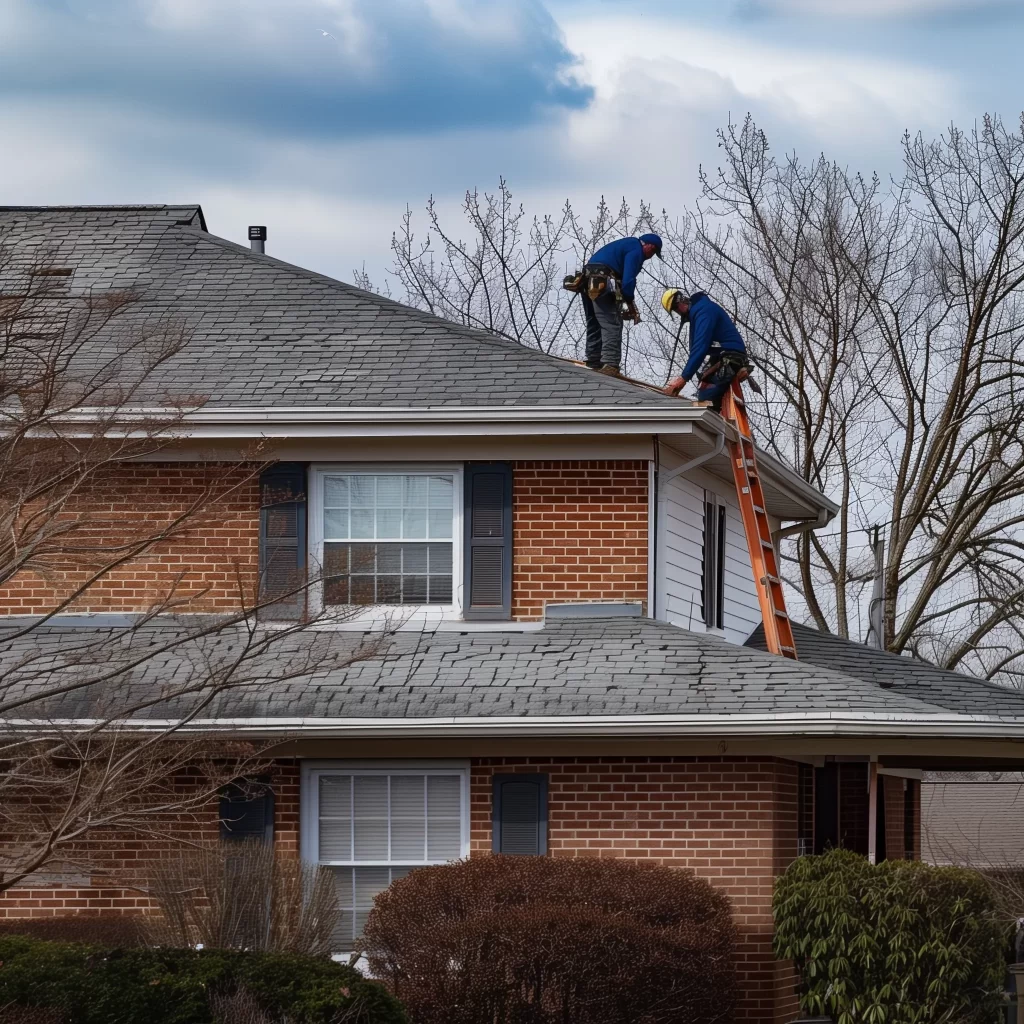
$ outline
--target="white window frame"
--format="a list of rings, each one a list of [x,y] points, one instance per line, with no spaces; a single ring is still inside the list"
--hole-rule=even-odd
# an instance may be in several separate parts
[[[324,606],[321,580],[324,548],[324,477],[335,474],[382,475],[406,476],[411,475],[451,475],[453,479],[452,571],[452,604],[443,605],[373,605],[353,613],[353,606],[339,607],[334,615],[344,624],[358,627],[414,619],[425,624],[461,618],[463,605],[464,491],[463,467],[461,463],[320,463],[310,466],[309,490],[308,557],[313,582],[309,589],[310,607],[316,612],[325,612],[329,622],[333,609]]]
[[[428,860],[413,862],[409,860],[365,861],[320,861],[319,856],[319,782],[323,776],[352,775],[388,776],[398,775],[457,776],[460,780],[460,858],[468,857],[470,850],[470,762],[465,760],[435,760],[422,761],[303,761],[300,774],[300,856],[307,864],[331,867],[418,867],[449,863],[450,860]],[[347,952],[339,949],[336,953]]]
[[[722,496],[711,490],[704,488],[702,506],[701,555],[701,605],[704,610],[704,621],[705,631],[717,635],[724,636],[727,613],[726,590],[726,571],[729,513],[729,506]],[[721,624],[708,622],[707,593],[706,581],[710,562],[713,569],[716,587],[717,603],[721,605],[722,615]],[[708,532],[706,519],[709,504],[713,508],[716,518],[715,529],[716,550],[709,560],[707,545]],[[721,533],[717,530],[721,524]],[[714,609],[710,614],[714,617]]]

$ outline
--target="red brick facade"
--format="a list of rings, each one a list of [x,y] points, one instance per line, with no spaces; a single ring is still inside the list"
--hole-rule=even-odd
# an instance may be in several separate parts
[[[125,544],[132,538],[151,538],[180,521],[172,539],[151,545],[141,554],[97,579],[69,610],[99,612],[129,612],[149,609],[173,596],[179,611],[230,610],[238,608],[240,591],[251,595],[256,581],[259,537],[258,480],[252,471],[234,464],[200,463],[136,463],[117,466],[99,476],[64,515],[89,518],[89,543]],[[52,609],[56,602],[72,594],[88,577],[88,566],[68,567],[71,555],[63,553],[64,564],[48,568],[45,575],[23,572],[0,589],[0,614],[37,614]],[[119,555],[114,550],[105,560],[109,566]]]
[[[247,469],[215,463],[141,463],[120,466],[104,475],[67,515],[88,515],[96,521],[92,537],[121,545],[130,534],[151,536],[194,505],[203,510],[181,526],[173,540],[161,542],[95,581],[70,610],[100,612],[145,611],[173,594],[180,610],[232,610],[238,606],[240,591],[251,595],[258,574],[259,504],[257,476]],[[514,464],[514,533],[513,618],[542,619],[546,601],[588,601],[647,602],[648,472],[645,460],[596,461],[519,462]],[[85,579],[84,571],[59,567],[43,576],[24,572],[0,590],[0,614],[36,614],[50,609]],[[211,501],[211,489],[224,496]]]
[[[548,842],[550,855],[630,858],[691,870],[729,894],[733,901],[738,929],[742,1000],[737,1019],[747,1021],[787,1020],[794,1007],[791,968],[777,965],[771,953],[772,922],[771,905],[773,879],[796,855],[796,765],[769,759],[685,758],[499,758],[474,761],[471,786],[471,850],[478,855],[491,850],[491,776],[497,772],[548,772]]]
[[[513,619],[542,619],[546,602],[603,601],[646,603],[648,584],[648,463],[642,460],[613,461],[561,461],[513,463]]]
[[[630,858],[693,871],[730,895],[739,932],[739,965],[742,999],[737,1019],[762,1024],[784,1024],[798,1013],[792,964],[776,962],[771,953],[773,880],[797,856],[797,766],[794,762],[766,757],[509,757],[473,759],[470,788],[470,852],[474,857],[488,854],[492,845],[492,775],[517,771],[548,774],[548,854],[561,857]],[[152,904],[135,885],[144,884],[153,863],[174,848],[170,842],[122,836],[106,847],[96,874],[65,886],[26,887],[0,895],[0,918],[152,912]],[[300,826],[299,764],[295,760],[277,762],[273,772],[275,799],[275,843],[288,855],[298,855]],[[886,832],[894,837],[887,854],[897,858],[902,851],[903,780],[886,778]],[[215,840],[218,833],[216,806],[212,801],[207,811],[181,819],[176,834],[191,841]]]

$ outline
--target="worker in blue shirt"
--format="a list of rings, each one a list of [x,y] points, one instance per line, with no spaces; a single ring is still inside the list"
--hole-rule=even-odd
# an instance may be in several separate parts
[[[690,324],[689,356],[681,375],[668,383],[664,390],[670,395],[678,395],[687,382],[700,373],[697,400],[711,402],[715,411],[720,412],[723,397],[737,376],[744,380],[751,369],[743,339],[732,320],[722,307],[713,301],[702,291],[688,297],[679,289],[669,289],[662,295],[662,306],[670,314],[675,313]]]
[[[649,233],[638,237],[623,238],[607,244],[596,251],[583,270],[584,280],[581,295],[586,318],[586,366],[611,376],[620,376],[623,319],[622,304],[626,306],[626,316],[638,324],[639,318],[635,304],[636,279],[645,261],[656,255],[661,258],[662,240],[657,234]]]

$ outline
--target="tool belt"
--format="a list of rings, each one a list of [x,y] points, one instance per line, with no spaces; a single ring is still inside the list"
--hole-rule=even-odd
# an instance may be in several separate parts
[[[587,294],[591,301],[595,301],[603,295],[618,296],[621,292],[621,280],[618,274],[608,265],[590,263],[586,265],[583,272],[585,278]]]
[[[700,374],[700,385],[713,383],[713,377],[724,377],[731,381],[738,376],[741,381],[748,377],[753,368],[745,352],[728,351],[712,348],[704,367]]]

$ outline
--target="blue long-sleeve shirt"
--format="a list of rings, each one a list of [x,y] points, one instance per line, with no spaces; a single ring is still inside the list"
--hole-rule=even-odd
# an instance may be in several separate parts
[[[621,278],[622,298],[630,301],[634,299],[637,276],[643,265],[643,246],[637,237],[627,237],[608,243],[594,253],[588,262],[608,266]]]
[[[725,351],[746,352],[742,337],[731,319],[722,307],[707,297],[705,293],[699,292],[691,297],[689,318],[690,328],[690,340],[689,357],[681,375],[688,381],[694,377],[713,346],[719,347]]]

